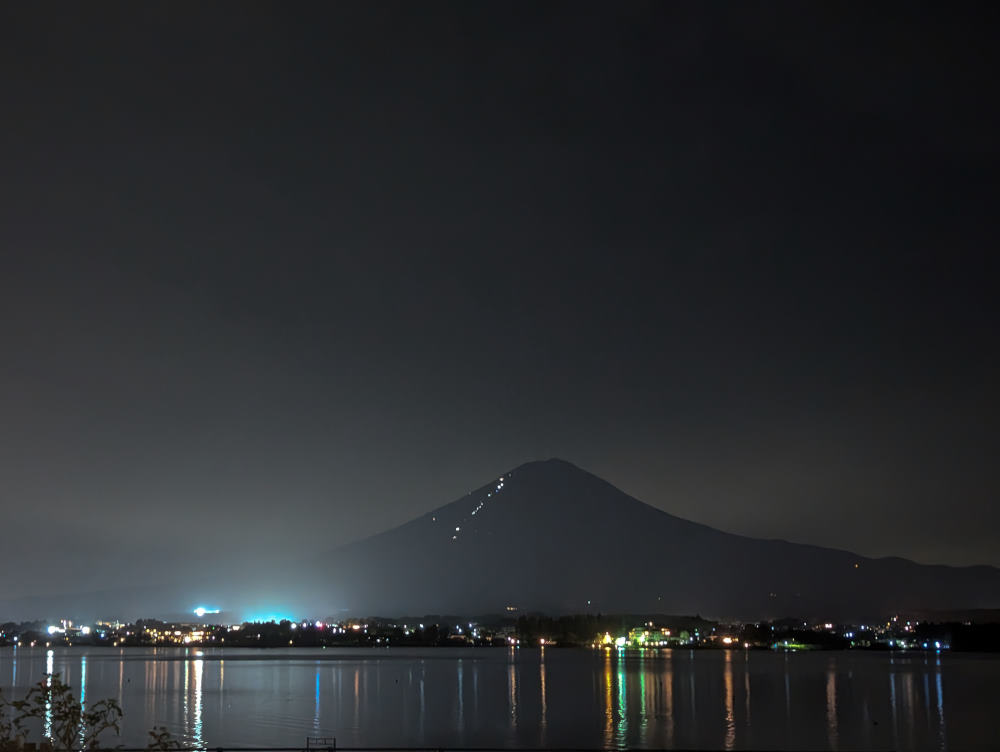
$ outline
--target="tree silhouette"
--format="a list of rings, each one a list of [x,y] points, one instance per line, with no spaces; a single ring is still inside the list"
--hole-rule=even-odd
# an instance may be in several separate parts
[[[105,699],[86,706],[75,697],[70,686],[62,682],[59,674],[46,674],[38,684],[31,687],[23,700],[7,701],[0,696],[0,746],[12,745],[27,738],[32,721],[36,721],[41,725],[44,736],[42,741],[61,751],[76,750],[95,750],[100,748],[99,739],[102,733],[111,729],[118,734],[122,710],[115,699]]]

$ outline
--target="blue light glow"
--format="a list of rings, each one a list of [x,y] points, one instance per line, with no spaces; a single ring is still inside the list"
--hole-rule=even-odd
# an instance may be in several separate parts
[[[252,613],[244,615],[243,622],[258,622],[262,623],[273,622],[277,623],[283,621],[298,622],[297,618],[288,614],[268,612],[262,612],[258,613]]]

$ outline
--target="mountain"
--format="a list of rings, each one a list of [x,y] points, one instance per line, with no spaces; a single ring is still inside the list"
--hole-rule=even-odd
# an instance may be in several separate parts
[[[335,608],[353,613],[473,613],[502,611],[506,606],[550,612],[657,612],[759,618],[795,615],[865,620],[905,610],[992,608],[1000,607],[1000,569],[986,566],[970,567],[927,566],[898,558],[872,559],[841,550],[733,535],[674,516],[640,501],[567,462],[555,459],[522,465],[460,499],[396,528],[335,550],[314,562],[310,587],[325,593]]]
[[[307,616],[498,613],[508,606],[551,613],[610,612],[696,614],[709,617],[754,619],[790,616],[866,621],[900,612],[950,612],[1000,608],[1000,568],[928,566],[897,558],[873,559],[839,550],[733,535],[677,517],[643,503],[566,461],[554,460],[524,464],[465,496],[394,529],[328,552],[293,561],[272,560],[252,550],[244,562],[217,562],[197,578],[152,586],[143,580],[131,588],[0,600],[0,618],[130,618],[187,614],[198,604],[220,608],[235,620]]]

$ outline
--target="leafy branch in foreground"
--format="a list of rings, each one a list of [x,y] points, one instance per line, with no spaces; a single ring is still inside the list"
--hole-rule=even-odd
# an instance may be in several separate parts
[[[13,720],[10,716],[10,704],[3,696],[2,690],[0,692],[0,750],[5,750],[11,748],[16,745],[18,737],[15,731]]]
[[[50,744],[55,750],[96,750],[100,748],[99,739],[103,732],[113,730],[116,734],[120,732],[121,706],[113,699],[104,699],[87,706],[74,697],[71,687],[63,682],[58,674],[46,675],[38,684],[31,686],[23,700],[7,701],[0,697],[0,745],[9,746],[21,744],[29,736],[29,726],[36,722],[41,725],[43,736],[42,742]],[[8,713],[13,710],[12,716],[8,721]]]
[[[156,752],[165,752],[180,749],[180,745],[179,741],[175,739],[165,727],[161,726],[156,726],[148,732],[150,738],[145,749]]]
[[[59,674],[46,674],[38,684],[32,686],[22,700],[8,701],[0,691],[0,752],[21,749],[29,736],[30,726],[39,725],[43,732],[42,747],[49,747],[55,752],[68,752],[72,750],[100,750],[100,734],[112,730],[119,735],[123,711],[115,699],[104,699],[87,706],[74,697],[70,686],[62,682]],[[146,749],[152,752],[167,752],[180,749],[180,744],[164,726],[156,726],[150,732]]]

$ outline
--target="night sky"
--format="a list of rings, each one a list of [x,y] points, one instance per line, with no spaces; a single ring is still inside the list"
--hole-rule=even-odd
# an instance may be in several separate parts
[[[6,3],[0,9],[0,560],[6,596],[177,576],[250,556],[288,557],[331,548],[413,518],[528,460],[561,456],[663,510],[733,532],[948,564],[1000,563],[1000,422],[996,202],[998,191],[997,6],[887,4],[365,3],[352,4]]]

